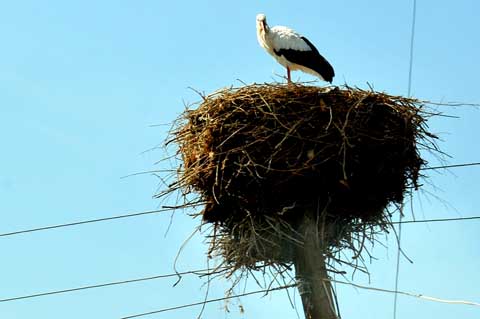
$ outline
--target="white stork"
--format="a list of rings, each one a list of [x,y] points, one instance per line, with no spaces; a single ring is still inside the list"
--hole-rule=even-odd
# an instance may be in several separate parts
[[[335,74],[333,68],[327,60],[323,57],[309,40],[288,27],[281,26],[269,27],[264,14],[258,14],[256,18],[257,38],[261,46],[279,62],[282,66],[286,67],[288,82],[291,82],[290,71],[299,70],[317,76],[323,80],[331,83]]]

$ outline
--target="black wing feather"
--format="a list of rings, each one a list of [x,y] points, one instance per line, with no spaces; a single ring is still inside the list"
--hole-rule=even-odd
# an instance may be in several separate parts
[[[291,49],[286,49],[274,50],[274,53],[279,56],[283,55],[288,61],[304,66],[313,70],[320,74],[324,80],[331,83],[335,74],[333,68],[329,62],[321,55],[313,44],[305,37],[300,38],[307,43],[311,50],[307,51],[302,51]]]

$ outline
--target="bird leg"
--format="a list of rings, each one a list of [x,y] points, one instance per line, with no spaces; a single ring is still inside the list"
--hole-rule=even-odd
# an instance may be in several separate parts
[[[285,67],[287,68],[287,77],[288,83],[291,83],[291,81],[290,68],[289,67]]]

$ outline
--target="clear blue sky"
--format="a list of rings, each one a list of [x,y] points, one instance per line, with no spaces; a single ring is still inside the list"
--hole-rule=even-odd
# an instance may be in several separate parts
[[[245,1],[241,2],[215,1],[19,1],[3,2],[0,8],[0,145],[0,233],[28,228],[158,208],[159,202],[151,198],[159,186],[158,178],[146,175],[121,179],[123,175],[163,167],[154,163],[163,156],[160,151],[142,152],[162,143],[167,128],[149,125],[172,122],[183,109],[184,102],[195,102],[198,98],[188,87],[207,92],[233,84],[271,81],[285,71],[257,45],[255,31],[255,14],[265,12],[271,25],[288,25],[307,36],[331,62],[337,71],[333,84],[366,87],[368,82],[378,90],[406,95],[412,1]],[[180,246],[199,222],[177,213],[169,232],[165,235],[170,219],[169,213],[0,238],[0,298],[172,272],[174,259]],[[412,94],[422,99],[479,103],[480,47],[478,43],[480,2],[472,0],[446,1],[418,0]],[[415,264],[401,261],[400,290],[447,298],[480,301],[480,250],[478,245],[479,221],[404,225],[403,248]],[[50,318],[113,318],[198,301],[204,298],[203,279],[186,278],[173,289],[174,278],[0,304],[0,319]],[[417,219],[479,215],[478,200],[480,168],[471,167],[430,173],[423,191],[415,194],[414,207]],[[478,145],[480,110],[469,107],[441,107],[446,113],[460,117],[431,120],[430,129],[442,137],[441,148],[452,156],[450,163],[480,161]],[[236,303],[225,313],[222,303],[208,304],[204,318],[296,318],[284,292],[276,292],[271,296],[242,298],[245,314],[240,314]],[[339,296],[343,318],[391,318],[393,295],[339,286]],[[479,318],[480,308],[440,304],[400,296],[398,318]],[[370,266],[370,285],[391,289],[394,285],[396,246],[392,235],[383,239],[388,248],[378,245],[372,250],[377,258]],[[177,262],[179,270],[202,269],[206,264],[206,247],[201,236],[194,236]],[[191,308],[145,318],[196,318],[199,308]],[[228,286],[228,282],[216,281],[210,289],[210,297],[221,297]],[[368,278],[358,274],[353,281],[369,285]],[[293,73],[295,79],[310,80],[308,75]]]

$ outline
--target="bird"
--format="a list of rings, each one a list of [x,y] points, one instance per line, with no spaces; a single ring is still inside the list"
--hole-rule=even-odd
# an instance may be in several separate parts
[[[300,70],[318,77],[323,80],[331,83],[335,74],[332,66],[318,51],[316,47],[305,37],[301,35],[292,29],[284,26],[275,26],[270,28],[267,23],[265,14],[259,13],[256,17],[257,38],[260,45],[282,65],[287,69],[287,77],[288,83],[291,83],[290,71]]]

